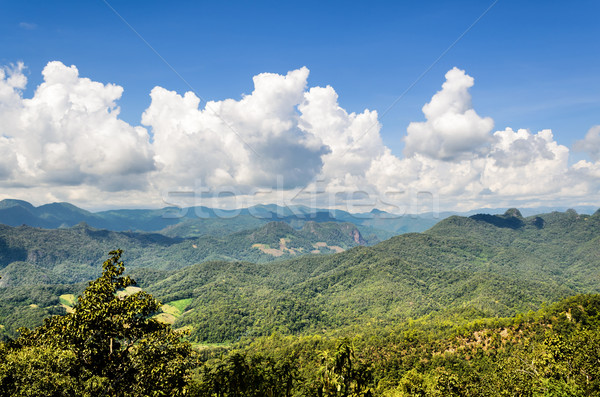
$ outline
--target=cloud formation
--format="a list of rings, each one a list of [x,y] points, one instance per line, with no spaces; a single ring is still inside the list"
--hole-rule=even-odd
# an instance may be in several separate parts
[[[576,142],[574,146],[575,150],[584,152],[588,153],[591,158],[595,161],[600,161],[600,125],[597,125],[589,129],[584,139]]]
[[[405,202],[410,195],[426,192],[438,199],[442,209],[468,209],[485,206],[510,206],[516,201],[527,200],[531,203],[580,203],[598,195],[600,184],[600,126],[591,127],[584,139],[575,144],[576,149],[588,152],[592,161],[581,161],[569,167],[569,149],[557,143],[549,129],[533,133],[527,130],[507,128],[493,132],[493,119],[477,115],[469,91],[475,80],[456,67],[447,72],[442,87],[422,109],[425,121],[410,122],[406,132],[404,157],[396,156],[384,143],[380,134],[381,125],[376,111],[367,109],[359,113],[349,113],[339,105],[337,92],[331,87],[308,87],[308,68],[293,70],[284,75],[265,73],[254,76],[254,91],[238,100],[213,101],[203,104],[193,92],[181,94],[157,86],[150,92],[151,103],[142,116],[142,126],[133,126],[119,119],[118,101],[124,90],[120,86],[96,82],[80,76],[76,67],[51,61],[42,72],[44,80],[29,99],[22,96],[27,83],[23,64],[0,68],[0,184],[4,195],[42,201],[66,200],[94,207],[104,204],[145,206],[160,205],[166,191],[196,189],[200,186],[217,190],[227,186],[242,194],[251,194],[254,189],[284,188],[283,194],[295,195],[300,188],[319,189],[337,201],[326,203],[340,207],[358,190],[383,198],[377,206],[395,205],[390,194]],[[279,192],[263,199],[275,201]]]
[[[304,94],[303,101],[298,105],[300,128],[329,147],[329,152],[323,156],[323,169],[318,178],[328,181],[340,183],[356,175],[362,175],[369,166],[373,158],[382,154],[385,149],[379,133],[380,129],[377,112],[367,110],[359,114],[353,113],[349,114],[339,106],[337,94],[332,87],[314,87]]]
[[[188,92],[182,96],[157,86],[151,92],[152,103],[142,116],[142,123],[150,127],[154,136],[155,159],[161,172],[157,176],[161,185],[168,181],[176,186],[191,186],[198,181],[209,186],[237,185],[243,188],[277,186],[279,175],[286,189],[307,184],[320,172],[323,165],[322,157],[330,151],[319,139],[299,128],[296,107],[302,100],[307,83],[308,69],[303,68],[289,72],[286,76],[264,73],[254,77],[255,90],[238,101],[232,99],[216,102],[208,102],[203,109],[199,109],[200,100],[194,93]]]
[[[514,197],[523,196],[543,196],[558,192],[568,182],[565,178],[568,168],[569,149],[556,143],[550,130],[543,130],[534,135],[522,128],[516,132],[508,128],[502,131],[498,131],[493,134],[494,141],[490,148],[490,153],[486,160],[481,176],[482,186],[499,195]]]
[[[147,173],[155,169],[147,130],[141,127],[133,127],[118,118],[119,110],[115,103],[122,96],[123,88],[112,84],[104,85],[79,76],[76,66],[68,67],[59,62],[50,62],[43,71],[44,82],[38,86],[31,99],[23,99],[21,93],[27,83],[22,64],[0,71],[0,151],[2,154],[2,186],[75,186],[84,184],[93,185],[107,191],[116,191],[134,188],[143,189],[147,184]]]
[[[404,154],[408,157],[412,157],[417,153],[436,159],[447,160],[454,160],[462,156],[470,156],[491,140],[489,134],[493,127],[493,121],[490,117],[481,118],[471,106],[471,96],[468,90],[474,83],[474,79],[461,70],[455,67],[446,73],[442,89],[433,96],[430,102],[424,105],[422,109],[427,121],[410,123],[407,129]]]

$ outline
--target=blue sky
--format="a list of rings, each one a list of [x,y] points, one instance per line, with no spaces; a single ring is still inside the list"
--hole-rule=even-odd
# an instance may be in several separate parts
[[[76,66],[80,76],[105,84],[113,83],[125,89],[117,103],[121,110],[120,118],[133,126],[140,126],[142,114],[151,104],[150,92],[157,86],[182,94],[192,89],[202,99],[220,101],[229,98],[239,100],[253,90],[252,76],[267,72],[282,75],[305,66],[309,69],[308,87],[334,87],[340,108],[359,114],[365,109],[378,110],[382,143],[397,157],[403,157],[404,139],[410,123],[425,120],[421,109],[442,86],[446,72],[457,66],[476,81],[470,89],[473,107],[479,116],[493,118],[494,130],[527,129],[533,133],[550,128],[557,143],[570,148],[600,121],[600,26],[597,22],[600,3],[593,1],[566,2],[552,1],[528,2],[500,0],[415,84],[415,80],[491,5],[492,1],[422,2],[190,2],[98,0],[92,1],[3,1],[0,17],[0,66],[23,62],[28,83],[21,96],[31,98],[34,90],[43,80],[41,72],[50,60]],[[179,76],[116,15],[109,4],[178,72]],[[571,166],[580,160],[593,160],[585,153],[571,150],[568,161]],[[383,115],[384,111],[397,100],[396,105]],[[156,129],[147,127],[152,136]],[[414,84],[401,99],[401,94]]]
[[[340,105],[351,111],[361,111],[366,108],[384,111],[457,38],[491,5],[491,1],[425,2],[210,2],[118,1],[110,0],[109,4],[184,77],[200,96],[208,100],[238,97],[252,90],[251,77],[262,72],[283,73],[306,65],[311,71],[310,85],[333,85],[340,97]],[[600,4],[594,1],[566,2],[553,1],[529,2],[500,0],[382,120],[384,141],[396,151],[400,148],[400,136],[410,121],[421,119],[420,108],[439,87],[443,74],[455,65],[477,79],[472,94],[479,113],[493,117],[498,128],[509,126],[534,130],[551,128],[560,142],[569,145],[597,123],[600,104],[600,26],[597,22]],[[0,59],[2,65],[22,60],[29,68],[30,90],[41,81],[40,71],[47,62],[57,59],[68,65],[75,64],[83,75],[102,82],[112,82],[125,87],[120,103],[124,120],[138,124],[141,113],[149,104],[149,92],[156,84],[182,93],[191,89],[101,1],[5,1],[0,19],[2,41]]]

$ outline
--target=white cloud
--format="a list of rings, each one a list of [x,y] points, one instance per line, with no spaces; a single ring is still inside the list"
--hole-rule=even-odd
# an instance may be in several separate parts
[[[574,150],[585,152],[589,154],[591,158],[595,161],[600,161],[600,125],[596,125],[589,129],[584,139],[575,142],[574,146]]]
[[[413,122],[408,126],[404,153],[407,157],[411,157],[418,153],[435,159],[448,160],[453,160],[465,155],[470,156],[489,141],[489,133],[493,127],[493,121],[490,117],[482,118],[474,111],[471,105],[471,97],[468,90],[474,83],[474,79],[461,70],[454,68],[445,74],[446,79],[441,90],[434,95],[429,103],[424,105],[422,109],[427,121],[423,122]]]
[[[264,73],[254,77],[255,91],[238,101],[232,99],[207,103],[204,109],[199,109],[200,99],[190,91],[183,96],[159,87],[154,88],[151,93],[152,103],[144,113],[142,119],[143,124],[151,127],[154,135],[154,147],[160,172],[157,176],[159,185],[172,184],[191,187],[199,181],[210,186],[230,185],[252,187],[276,186],[280,175],[286,188],[307,184],[320,172],[323,164],[322,156],[329,150],[321,140],[299,128],[296,106],[302,101],[309,69],[303,68],[289,72],[286,76]]]
[[[410,192],[429,192],[438,197],[443,208],[461,208],[462,203],[467,203],[465,209],[487,205],[498,205],[505,200],[518,200],[525,197],[530,198],[559,199],[564,191],[571,185],[572,181],[568,176],[570,172],[568,165],[569,149],[555,142],[551,133],[548,129],[532,135],[529,131],[507,129],[493,133],[486,149],[486,154],[450,161],[432,158],[418,153],[411,157],[399,158],[387,151],[383,156],[374,159],[366,175],[366,179],[376,184],[378,191],[395,190]]]
[[[304,100],[298,107],[300,114],[300,128],[314,136],[328,146],[331,152],[323,156],[323,170],[321,177],[329,180],[345,178],[350,175],[363,175],[373,158],[382,154],[385,149],[379,133],[380,129],[377,112],[366,110],[361,114],[348,113],[337,104],[338,95],[331,86],[326,87],[314,87],[304,94]]]
[[[587,202],[598,194],[600,187],[600,126],[593,127],[574,147],[588,152],[594,161],[581,161],[569,167],[569,149],[556,142],[550,130],[533,133],[523,129],[505,129],[492,133],[493,119],[478,116],[472,106],[469,89],[475,81],[457,67],[448,72],[442,87],[423,108],[426,121],[409,123],[404,157],[397,157],[382,141],[377,111],[367,109],[359,113],[348,112],[339,105],[337,92],[331,87],[308,87],[308,68],[293,70],[284,75],[265,73],[255,76],[253,92],[238,99],[208,102],[203,107],[195,93],[180,94],[157,86],[150,93],[151,103],[142,116],[142,124],[152,131],[152,141],[146,128],[130,125],[119,119],[117,103],[123,92],[121,86],[96,82],[80,76],[75,66],[68,67],[59,62],[51,62],[43,70],[44,81],[29,100],[21,95],[27,83],[23,63],[0,69],[0,196],[25,198],[38,203],[63,200],[89,207],[162,205],[162,196],[170,190],[192,190],[200,184],[217,189],[228,186],[238,193],[247,194],[255,188],[272,189],[283,183],[285,197],[294,196],[300,188],[323,191],[329,200],[322,203],[343,207],[351,192],[359,190],[381,197],[390,205],[389,193],[397,193],[405,204],[411,194],[427,192],[440,199],[441,209],[467,209],[486,206],[509,206],[516,201],[527,200],[531,203]],[[272,191],[262,196],[262,203],[280,199],[280,193]]]
[[[107,191],[114,191],[134,188],[146,188],[146,173],[154,168],[148,133],[144,128],[131,126],[118,118],[119,110],[115,105],[124,90],[120,87],[112,84],[104,85],[79,76],[76,66],[68,67],[59,62],[50,62],[42,72],[44,79],[31,99],[23,99],[21,93],[26,84],[22,65],[11,69],[4,69],[0,76],[0,152],[11,155],[2,159],[12,165],[10,175],[3,175],[3,185],[7,186],[72,186],[84,184],[98,186]]]
[[[506,196],[533,195],[546,195],[556,193],[569,183],[567,179],[569,149],[556,143],[550,130],[544,130],[534,134],[522,129],[516,132],[508,128],[503,131],[494,132],[494,142],[491,147],[491,151],[483,170],[481,179],[484,186],[494,193]]]

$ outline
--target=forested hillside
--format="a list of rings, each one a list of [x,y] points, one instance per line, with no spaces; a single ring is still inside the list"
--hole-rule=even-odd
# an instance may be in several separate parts
[[[0,394],[5,395],[120,395],[125,396],[158,395],[210,397],[215,396],[353,396],[488,396],[492,395],[523,396],[553,395],[562,396],[590,396],[600,393],[600,295],[578,295],[533,312],[507,318],[491,317],[481,318],[479,313],[468,307],[452,311],[443,316],[430,315],[413,320],[383,324],[370,321],[351,327],[344,327],[301,335],[285,335],[278,333],[256,338],[245,336],[233,345],[206,346],[192,350],[180,331],[176,331],[153,315],[159,311],[160,305],[152,296],[142,291],[123,294],[135,281],[122,275],[125,270],[120,259],[121,252],[117,251],[104,263],[102,276],[88,285],[69,314],[51,317],[40,327],[22,330],[19,338],[0,345]]]
[[[400,235],[372,247],[358,247],[333,256],[294,259],[282,262],[258,264],[239,262],[207,262],[182,269],[163,279],[145,280],[145,275],[139,274],[142,285],[165,301],[187,300],[184,314],[177,319],[175,325],[192,327],[192,340],[212,342],[233,341],[248,335],[264,335],[274,331],[293,333],[339,328],[367,322],[386,324],[426,315],[444,314],[467,307],[479,316],[507,316],[537,308],[544,302],[552,302],[577,293],[600,292],[600,269],[598,241],[600,237],[600,214],[580,216],[574,212],[554,213],[524,218],[516,211],[496,216],[451,217],[425,233]]]
[[[200,396],[337,396],[373,396],[392,397],[425,396],[456,397],[473,396],[594,396],[600,394],[600,295],[584,295],[569,298],[538,311],[507,318],[483,318],[473,321],[458,321],[454,318],[425,318],[382,326],[372,324],[340,332],[321,333],[304,336],[286,336],[279,334],[253,339],[244,339],[228,350],[205,349],[201,367],[190,383],[191,395]]]
[[[450,217],[425,233],[400,235],[372,247],[364,247],[361,234],[350,224],[307,222],[300,231],[283,222],[273,222],[253,231],[235,233],[224,238],[175,239],[156,234],[96,230],[84,225],[58,230],[44,230],[26,227],[0,227],[1,286],[0,295],[5,297],[0,312],[6,332],[16,327],[18,317],[34,320],[59,309],[57,295],[82,288],[62,284],[88,280],[98,275],[99,269],[95,265],[112,246],[124,247],[129,267],[142,286],[166,303],[177,302],[181,309],[174,318],[175,325],[190,327],[192,340],[200,342],[232,342],[244,336],[266,335],[272,332],[299,333],[350,326],[367,321],[384,324],[469,307],[482,316],[507,316],[537,308],[544,302],[551,302],[578,293],[600,292],[600,214],[580,215],[573,211],[546,214],[524,218],[515,209],[503,215],[475,215],[471,217]],[[15,306],[29,315],[9,316]],[[313,255],[352,248],[335,255]],[[311,256],[284,260],[302,254]],[[23,290],[30,291],[29,295],[20,295]]]
[[[0,271],[4,276],[3,285],[15,285],[24,283],[21,267],[27,267],[40,275],[35,282],[58,283],[70,283],[89,280],[98,275],[97,263],[111,247],[121,247],[125,250],[131,268],[144,268],[162,270],[172,270],[209,260],[241,260],[261,262],[307,254],[338,252],[354,246],[367,244],[355,226],[347,223],[307,223],[304,228],[297,230],[282,222],[272,222],[255,229],[222,236],[206,236],[198,238],[171,238],[158,233],[118,232],[96,229],[82,223],[71,228],[43,229],[26,226],[14,227],[0,225]]]
[[[43,317],[60,312],[58,295],[80,291],[82,283],[98,276],[101,270],[97,265],[113,247],[122,247],[125,251],[130,269],[150,274],[164,276],[167,270],[179,269],[209,260],[245,260],[259,263],[306,255],[312,255],[339,252],[351,247],[367,243],[354,225],[346,223],[321,223],[307,222],[301,230],[294,229],[284,222],[272,222],[253,230],[234,233],[226,236],[208,236],[186,239],[169,237],[156,233],[116,232],[92,228],[83,223],[70,228],[42,229],[27,226],[13,227],[0,225],[0,326],[0,334],[12,334],[20,324],[30,326],[40,323]]]

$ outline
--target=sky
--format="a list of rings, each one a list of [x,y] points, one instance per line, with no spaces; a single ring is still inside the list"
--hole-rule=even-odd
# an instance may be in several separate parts
[[[431,210],[469,210],[474,208],[600,205],[600,31],[598,2],[520,1],[327,2],[71,1],[3,1],[0,8],[0,198],[19,198],[38,204],[64,200],[90,210],[200,204],[239,207],[260,203],[299,204],[346,209],[356,213],[375,207],[398,213]]]

